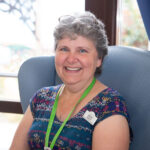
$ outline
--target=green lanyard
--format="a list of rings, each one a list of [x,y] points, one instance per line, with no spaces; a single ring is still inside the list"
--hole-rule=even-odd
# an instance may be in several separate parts
[[[56,98],[53,106],[52,111],[48,125],[48,126],[45,139],[45,145],[44,150],[52,150],[59,135],[64,127],[66,123],[69,119],[77,106],[82,100],[86,97],[93,87],[96,81],[96,78],[94,77],[91,83],[84,92],[78,101],[69,114],[62,124],[57,132],[54,137],[51,143],[50,148],[48,147],[48,143],[51,130],[54,120],[57,108],[59,96],[61,91],[62,91],[62,86],[58,92],[58,95],[57,93]]]

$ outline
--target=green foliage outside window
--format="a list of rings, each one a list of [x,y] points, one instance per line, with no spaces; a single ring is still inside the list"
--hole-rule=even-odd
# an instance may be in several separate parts
[[[123,13],[122,31],[122,39],[121,44],[124,45],[137,47],[145,49],[147,49],[148,45],[148,38],[144,27],[143,20],[142,20],[136,0],[123,0],[123,10],[122,15]]]

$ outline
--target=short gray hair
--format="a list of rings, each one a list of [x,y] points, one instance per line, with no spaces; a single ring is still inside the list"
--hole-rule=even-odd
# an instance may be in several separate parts
[[[98,57],[102,60],[102,62],[108,51],[108,41],[106,33],[104,27],[104,25],[101,20],[97,19],[95,15],[90,12],[86,11],[86,12],[72,15],[68,15],[60,17],[59,22],[54,31],[55,46],[55,50],[57,47],[58,41],[66,37],[68,37],[72,39],[75,39],[77,35],[82,36],[88,39],[92,40],[92,41],[94,44],[98,53]],[[100,66],[100,67],[96,69],[96,74],[100,74],[102,69],[102,66]]]

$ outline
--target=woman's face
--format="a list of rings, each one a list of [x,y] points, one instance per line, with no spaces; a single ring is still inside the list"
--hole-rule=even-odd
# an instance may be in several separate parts
[[[96,68],[100,66],[101,64],[101,59],[98,58],[98,54],[95,47],[94,43],[90,40],[86,38],[81,36],[77,36],[77,38],[73,39],[73,40],[67,37],[59,41],[57,45],[56,50],[55,62],[56,70],[59,76],[66,85],[80,83],[87,84],[91,82],[94,76]]]

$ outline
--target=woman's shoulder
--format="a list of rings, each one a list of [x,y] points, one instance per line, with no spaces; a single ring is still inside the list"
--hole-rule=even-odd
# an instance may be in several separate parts
[[[57,92],[61,85],[57,85],[53,86],[43,87],[38,90],[37,90],[36,94],[45,94],[43,93],[48,94],[52,92]]]
[[[57,85],[57,86],[44,87],[40,89],[34,94],[30,100],[30,108],[34,118],[38,116],[39,116],[40,111],[41,112],[44,112],[53,106],[53,105],[57,92],[61,85]]]
[[[116,100],[120,100],[119,99],[124,101],[124,99],[122,95],[120,94],[121,93],[116,90],[112,88],[108,87],[106,88],[100,92],[97,96],[101,98],[100,99],[108,101]]]
[[[104,89],[103,91],[99,93],[97,98],[98,100],[98,102],[101,108],[104,112],[108,111],[109,112],[118,111],[118,112],[122,111],[126,113],[127,113],[126,107],[127,107],[126,101],[122,95],[119,93],[121,92],[119,92],[113,88],[107,87],[109,88]]]
[[[100,118],[98,119],[102,120],[108,117],[109,116],[116,114],[119,114],[124,116],[128,119],[127,105],[125,100],[123,96],[116,90],[112,88],[109,87],[105,89],[101,92],[95,97],[95,100],[97,104],[97,106],[100,110]]]
[[[58,85],[54,86],[44,87],[36,91],[30,100],[30,104],[31,102],[33,106],[33,104],[36,105],[44,103],[43,102],[47,103],[47,101],[53,101],[51,100],[55,99],[57,92],[59,89],[61,85]]]
[[[106,100],[107,101],[111,101],[112,99],[112,101],[116,99],[120,99],[123,100],[124,99],[120,93],[115,89],[111,87],[109,87],[105,85],[99,81],[98,83],[97,81],[97,88],[96,86],[97,93],[96,91],[97,95],[96,93],[96,98],[100,100],[98,101]]]

